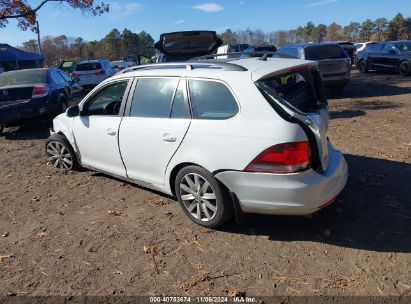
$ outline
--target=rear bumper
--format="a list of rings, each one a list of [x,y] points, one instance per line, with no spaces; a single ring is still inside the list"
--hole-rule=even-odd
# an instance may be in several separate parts
[[[225,184],[229,190],[235,193],[239,201],[242,211],[246,213],[272,214],[281,215],[306,215],[311,214],[319,210],[336,197],[342,190],[347,182],[348,174],[348,169],[343,155],[338,151],[330,149],[330,161],[326,172],[320,174],[311,169],[300,173],[292,174],[275,174],[253,173],[234,171],[227,171],[216,174],[215,177]]]
[[[49,105],[47,98],[40,98],[37,100],[30,100],[16,104],[6,105],[0,105],[0,126],[13,126],[26,121],[30,120],[34,118],[45,116],[52,114],[52,109]]]

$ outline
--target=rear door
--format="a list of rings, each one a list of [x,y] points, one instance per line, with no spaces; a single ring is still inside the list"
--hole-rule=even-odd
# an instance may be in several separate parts
[[[369,68],[374,69],[380,69],[381,67],[380,58],[382,50],[382,46],[383,48],[384,44],[376,44],[369,49],[365,50],[367,53],[367,61]]]
[[[131,102],[128,106],[127,113],[121,124],[119,138],[119,144],[128,177],[140,181],[160,186],[164,185],[165,172],[168,164],[182,142],[191,123],[191,117],[187,99],[186,84],[184,79],[171,78],[141,78],[137,80]]]

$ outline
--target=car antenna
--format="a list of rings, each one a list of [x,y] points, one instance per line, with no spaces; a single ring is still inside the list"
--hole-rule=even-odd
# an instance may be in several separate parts
[[[267,61],[268,55],[269,54],[264,54],[261,58],[260,56],[260,60],[263,61]]]

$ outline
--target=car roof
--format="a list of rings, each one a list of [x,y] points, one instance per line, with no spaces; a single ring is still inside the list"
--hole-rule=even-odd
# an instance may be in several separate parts
[[[200,60],[196,61],[175,63],[155,64],[144,66],[139,66],[130,68],[119,74],[112,77],[116,78],[137,77],[151,76],[160,77],[170,76],[179,77],[183,76],[208,78],[225,80],[226,73],[243,73],[247,75],[251,75],[252,80],[256,81],[263,78],[267,75],[272,75],[281,73],[288,70],[304,66],[316,66],[317,62],[298,59],[284,58],[267,58],[263,60],[254,57],[252,58],[236,58],[224,60]]]

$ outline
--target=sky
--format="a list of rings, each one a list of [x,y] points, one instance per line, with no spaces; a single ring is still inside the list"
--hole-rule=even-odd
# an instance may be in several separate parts
[[[126,28],[134,32],[146,31],[157,41],[161,33],[166,32],[190,30],[213,30],[221,32],[229,28],[233,30],[260,29],[267,32],[271,31],[292,29],[311,21],[315,24],[323,23],[327,25],[333,22],[346,26],[351,20],[361,22],[368,18],[373,20],[380,17],[391,19],[398,13],[402,13],[406,17],[411,16],[411,0],[270,0],[213,0],[209,1],[183,0],[141,0],[137,1],[123,0],[107,1],[101,0],[110,5],[110,12],[102,16],[94,17],[64,5],[48,3],[39,11],[38,18],[42,36],[57,36],[63,34],[70,37],[80,37],[88,41],[102,39],[111,29],[116,28],[121,31]],[[30,31],[22,31],[16,26],[16,22],[12,21],[6,28],[0,28],[0,43],[6,43],[17,46],[31,39],[36,39],[36,35]],[[36,6],[41,0],[27,0],[32,6]]]

